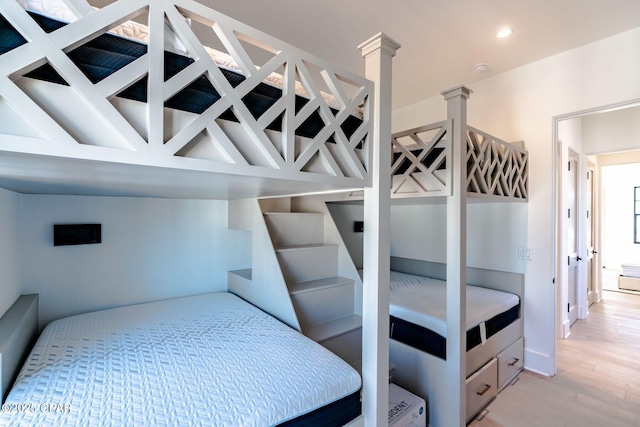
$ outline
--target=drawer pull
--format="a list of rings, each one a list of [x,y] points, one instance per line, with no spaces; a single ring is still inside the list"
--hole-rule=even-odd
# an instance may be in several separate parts
[[[513,358],[513,361],[509,363],[508,362],[508,366],[513,366],[517,363],[519,362],[519,358]]]
[[[486,384],[484,388],[481,391],[477,392],[476,391],[477,395],[482,396],[491,389],[491,385],[487,384]]]

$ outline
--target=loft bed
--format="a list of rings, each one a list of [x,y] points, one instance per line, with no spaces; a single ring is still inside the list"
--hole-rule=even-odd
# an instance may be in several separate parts
[[[288,186],[290,193],[324,191],[360,187],[367,182],[373,117],[370,105],[372,86],[368,81],[189,0],[176,1],[165,7],[143,0],[113,3],[97,11],[83,0],[14,0],[2,3],[0,25],[1,41],[0,134],[4,135],[0,143],[7,172],[0,179],[3,186],[26,192],[57,192],[62,185],[78,193],[144,195],[187,192],[182,197],[227,199],[277,195],[280,187]],[[154,189],[150,183],[138,184],[138,166],[161,168],[167,177]],[[43,168],[41,155],[46,155],[47,168]],[[205,46],[211,41],[220,51]],[[166,37],[151,38],[154,31]]]
[[[442,264],[421,260],[392,257],[390,292],[390,361],[395,367],[396,383],[429,401],[429,426],[464,425],[482,410],[523,368],[523,331],[524,277],[520,274],[467,267],[467,204],[472,198],[485,202],[526,202],[528,198],[528,155],[521,144],[511,144],[467,125],[466,103],[472,91],[462,85],[443,93],[448,105],[448,118],[444,121],[396,133],[392,137],[391,198],[397,204],[419,204],[431,200],[442,200],[447,206],[447,263]],[[507,301],[490,312],[487,301],[495,297]],[[480,316],[476,309],[486,312]]]
[[[343,425],[360,415],[360,376],[353,368],[323,347],[233,294],[220,292],[98,311],[55,320],[46,326],[33,348],[4,403],[0,419],[1,426],[22,425],[214,425],[218,426],[259,425],[305,426],[312,425]],[[20,304],[28,309],[9,313],[26,319],[37,314],[37,310],[28,310],[32,304]],[[38,301],[33,295],[22,298]]]
[[[452,194],[452,168],[448,168],[452,154],[450,138],[452,123],[452,116],[447,120],[392,134],[392,198],[397,199],[410,199],[414,201],[424,198],[448,196]],[[528,198],[528,154],[522,143],[509,143],[487,133],[469,126],[465,123],[463,127],[466,148],[466,189],[468,197],[489,201],[517,201],[526,202]]]
[[[374,222],[384,222],[385,192],[373,171],[380,169],[384,175],[389,163],[379,158],[380,142],[390,136],[391,59],[400,45],[381,33],[359,46],[366,63],[365,79],[221,14],[193,0],[115,0],[99,10],[86,0],[13,0],[0,2],[0,187],[20,193],[217,199],[225,200],[294,195],[365,188],[365,202],[374,208],[367,236],[375,236]],[[365,282],[375,283],[364,291],[363,346],[369,350],[362,359],[361,414],[352,425],[372,424],[386,415],[388,359],[384,325],[379,322],[377,313],[386,311],[385,280],[374,267],[386,260],[384,244],[369,245],[371,261],[367,262]],[[0,328],[3,393],[17,373],[24,352],[29,353],[33,328],[24,333],[25,322],[16,321],[10,308],[8,326]],[[147,33],[138,41],[126,32]],[[6,401],[22,398],[11,389]],[[251,383],[251,372],[243,379]]]

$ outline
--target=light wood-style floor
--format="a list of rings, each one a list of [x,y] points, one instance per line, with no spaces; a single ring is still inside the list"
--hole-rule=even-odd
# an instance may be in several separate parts
[[[558,374],[554,377],[546,377],[525,371],[520,374],[517,381],[503,390],[489,406],[484,418],[472,421],[470,427],[516,427],[539,426],[613,427],[640,426],[640,295],[604,291],[602,303],[591,305],[588,319],[577,321],[571,328],[571,333],[568,339],[559,340],[557,346],[557,360]]]

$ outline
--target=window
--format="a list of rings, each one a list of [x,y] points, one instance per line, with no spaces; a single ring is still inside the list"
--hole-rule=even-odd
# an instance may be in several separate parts
[[[640,244],[640,186],[636,186],[634,189],[634,244]]]

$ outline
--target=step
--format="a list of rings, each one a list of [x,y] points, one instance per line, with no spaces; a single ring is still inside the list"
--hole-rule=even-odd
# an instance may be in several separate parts
[[[312,244],[308,245],[297,245],[293,246],[277,247],[276,250],[286,282],[289,284],[327,278],[337,276],[338,266],[338,246],[331,244]]]
[[[289,284],[289,291],[291,295],[308,292],[313,292],[322,290],[337,286],[347,286],[354,283],[353,279],[338,276],[302,282]]]
[[[280,212],[268,212],[264,214],[265,220],[271,236],[272,241],[275,247],[304,245],[313,244],[319,244],[324,242],[324,214],[320,213]]]
[[[335,278],[323,279],[293,284],[290,288],[294,288],[290,296],[300,324],[303,328],[312,325],[323,323],[336,318],[340,318],[352,314],[354,309],[354,280],[339,280]]]
[[[362,326],[362,317],[356,314],[352,314],[321,323],[305,328],[302,331],[304,335],[320,343],[353,331],[359,330]]]

